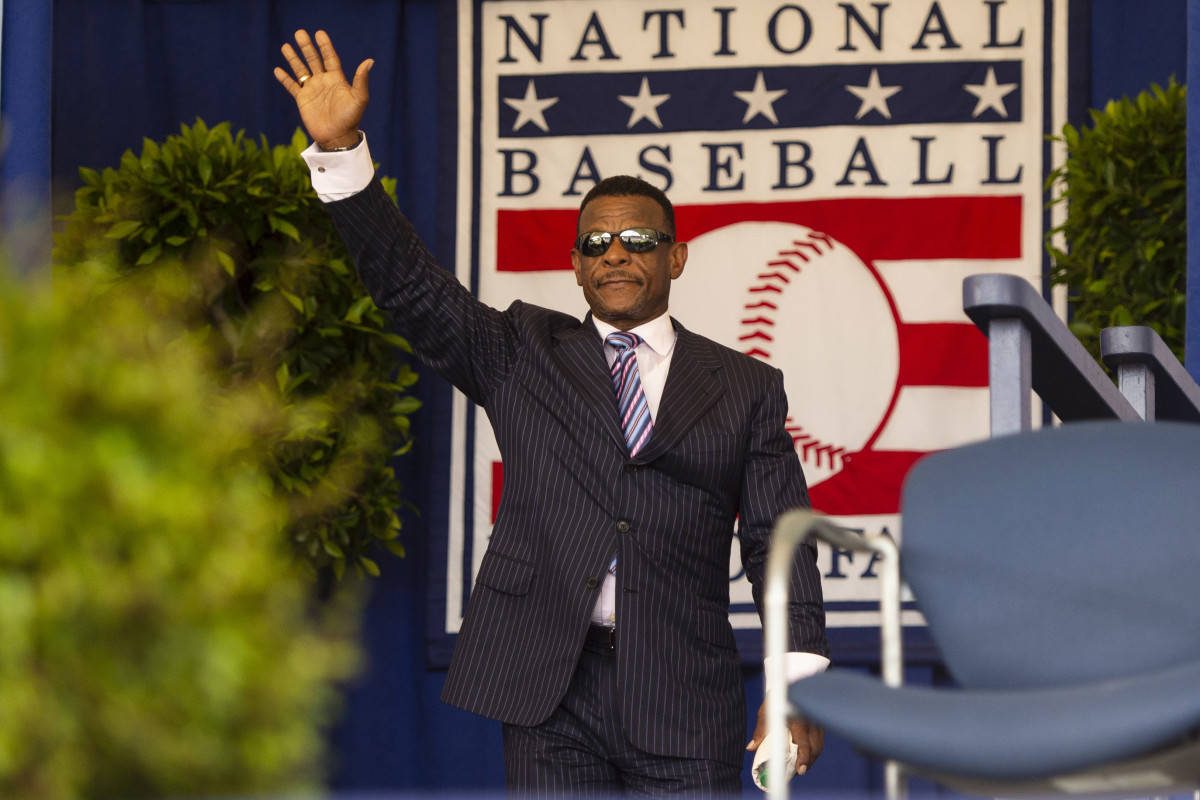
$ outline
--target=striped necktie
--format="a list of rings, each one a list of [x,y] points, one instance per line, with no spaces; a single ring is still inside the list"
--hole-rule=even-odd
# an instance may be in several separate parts
[[[636,455],[650,436],[653,424],[645,395],[641,383],[635,349],[642,341],[641,337],[631,333],[620,331],[608,335],[605,342],[616,350],[619,355],[610,368],[617,400],[618,413],[625,439],[631,456]]]

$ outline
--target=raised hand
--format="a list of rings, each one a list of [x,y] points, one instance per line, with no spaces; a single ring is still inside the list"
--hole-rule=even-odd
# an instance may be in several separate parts
[[[368,74],[375,61],[367,59],[358,66],[352,84],[346,81],[340,61],[328,35],[322,29],[315,33],[315,47],[306,30],[298,30],[295,35],[300,54],[287,42],[282,47],[282,53],[293,73],[276,66],[274,76],[296,101],[302,121],[310,137],[325,150],[354,146],[358,141],[358,128],[368,102]]]

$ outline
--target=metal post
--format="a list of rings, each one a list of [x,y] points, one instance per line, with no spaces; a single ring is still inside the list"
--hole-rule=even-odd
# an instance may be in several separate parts
[[[1155,421],[1155,398],[1156,378],[1150,365],[1143,363],[1121,363],[1117,369],[1119,391],[1129,402],[1144,421],[1151,422]]]
[[[991,437],[1031,430],[1032,426],[1032,375],[1031,334],[1025,323],[1018,318],[992,319],[988,324]]]
[[[868,547],[882,555],[880,574],[881,648],[881,671],[884,684],[891,687],[900,687],[903,683],[903,674],[901,582],[899,564],[899,552],[894,540],[887,536],[871,536]],[[885,789],[888,800],[904,800],[908,797],[907,786],[900,763],[890,759],[885,762]]]

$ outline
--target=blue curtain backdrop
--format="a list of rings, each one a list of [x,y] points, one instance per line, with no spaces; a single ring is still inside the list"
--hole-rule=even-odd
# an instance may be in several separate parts
[[[50,246],[48,210],[51,163],[50,132],[51,59],[52,5],[41,0],[4,0],[0,50],[0,214],[0,226],[6,233],[0,259],[6,259],[16,270],[27,271],[46,263]]]
[[[34,220],[36,233],[22,258],[36,265],[49,240],[45,207],[52,195],[55,212],[69,211],[79,165],[98,168],[116,164],[125,149],[138,149],[143,137],[159,140],[201,117],[210,125],[226,120],[251,135],[265,134],[273,142],[287,141],[299,123],[291,100],[275,83],[270,70],[282,62],[278,47],[299,27],[328,29],[350,69],[367,56],[378,59],[371,78],[372,100],[364,126],[384,172],[396,178],[401,206],[428,242],[438,240],[438,163],[452,146],[437,129],[439,69],[439,30],[451,22],[452,3],[433,0],[348,0],[335,4],[310,0],[3,0],[3,39],[0,54],[0,143],[0,205],[6,225]],[[333,735],[336,789],[405,791],[494,790],[503,785],[499,726],[445,706],[437,700],[444,674],[425,668],[424,645],[428,517],[410,517],[406,523],[407,560],[386,559],[368,610],[365,632],[370,664],[348,694],[343,718]],[[1089,98],[1093,107],[1198,69],[1187,60],[1187,30],[1200,22],[1188,9],[1200,0],[1092,0]],[[445,449],[448,387],[426,372],[419,383],[425,406],[415,421],[419,435],[415,452],[397,464],[407,497],[423,508],[436,507],[432,494],[445,480],[427,469]],[[832,738],[817,769],[803,781],[807,792],[879,790],[879,773]],[[1200,352],[1200,312],[1189,315],[1189,366],[1196,375]],[[762,693],[759,675],[749,675],[750,706],[755,709]],[[908,676],[914,682],[934,682],[939,676],[926,671]],[[1200,288],[1189,299],[1189,308],[1200,308]],[[1188,262],[1200,270],[1195,251]]]

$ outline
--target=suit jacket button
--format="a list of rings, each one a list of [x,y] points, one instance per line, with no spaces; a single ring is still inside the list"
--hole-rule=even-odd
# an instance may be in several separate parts
[[[626,520],[619,520],[616,525],[616,530],[620,533],[626,533],[630,528],[630,523]]]
[[[638,465],[634,463],[627,463],[624,467],[624,472],[631,474],[637,472],[638,469]]]
[[[586,586],[590,589],[594,589],[600,584],[597,578],[593,576],[589,576],[586,581]]]

